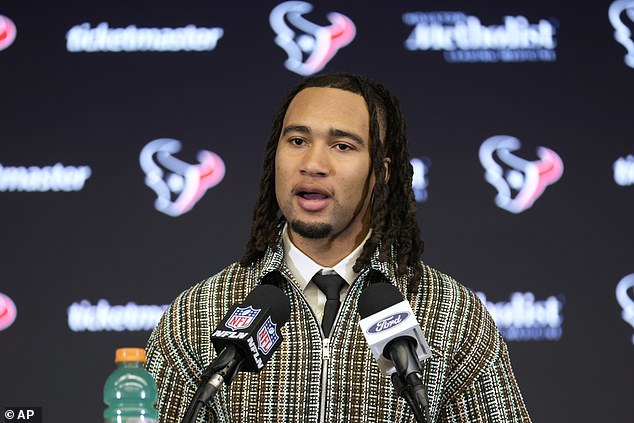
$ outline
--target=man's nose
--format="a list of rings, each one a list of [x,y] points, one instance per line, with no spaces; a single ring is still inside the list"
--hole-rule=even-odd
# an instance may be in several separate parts
[[[324,143],[317,142],[313,142],[303,156],[300,172],[312,176],[325,176],[329,174],[331,165],[330,162],[328,146]]]

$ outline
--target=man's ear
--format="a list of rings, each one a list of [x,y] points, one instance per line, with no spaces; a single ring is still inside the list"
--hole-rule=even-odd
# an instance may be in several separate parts
[[[385,170],[385,183],[387,184],[389,180],[390,175],[390,171],[391,159],[388,157],[384,157],[383,162],[383,163]]]

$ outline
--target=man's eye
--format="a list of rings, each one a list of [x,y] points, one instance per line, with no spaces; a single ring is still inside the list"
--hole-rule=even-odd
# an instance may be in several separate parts
[[[350,145],[342,143],[339,143],[335,145],[335,148],[341,151],[345,151],[352,150],[352,148]]]
[[[289,141],[290,143],[294,145],[299,146],[303,145],[305,141],[301,138],[291,138]]]

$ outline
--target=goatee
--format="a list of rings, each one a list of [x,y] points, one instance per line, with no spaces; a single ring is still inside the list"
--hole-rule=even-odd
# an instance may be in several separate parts
[[[324,223],[310,224],[300,221],[295,220],[289,223],[292,230],[301,236],[306,238],[315,239],[319,239],[328,237],[331,233],[333,229],[332,225]]]

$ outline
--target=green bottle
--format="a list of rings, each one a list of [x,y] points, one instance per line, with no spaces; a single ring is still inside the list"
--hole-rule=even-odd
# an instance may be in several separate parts
[[[105,423],[158,423],[158,413],[154,407],[157,397],[157,389],[156,384],[151,375],[145,370],[144,366],[146,359],[145,350],[141,348],[118,348],[116,351],[115,360],[117,367],[113,373],[107,379],[104,388],[104,402],[108,405],[103,414]]]

